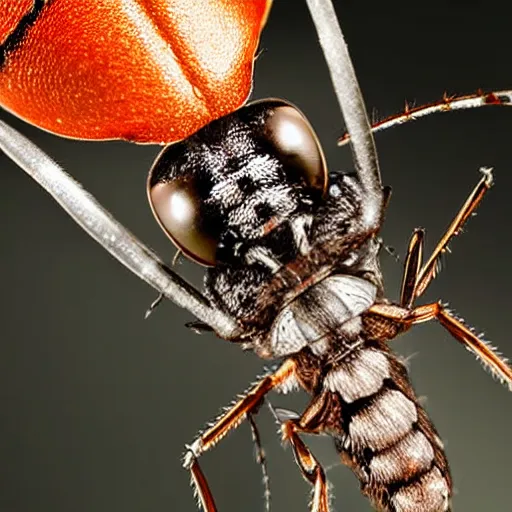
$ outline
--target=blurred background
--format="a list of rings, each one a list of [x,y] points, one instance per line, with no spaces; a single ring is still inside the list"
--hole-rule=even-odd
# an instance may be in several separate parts
[[[157,294],[122,267],[77,227],[49,197],[4,156],[0,155],[1,182],[0,433],[0,512],[81,512],[196,511],[187,473],[180,467],[183,448],[201,427],[262,371],[263,363],[254,356],[210,335],[198,336],[183,326],[191,317],[167,301],[145,322],[144,313]],[[479,177],[479,166],[494,166],[496,183],[462,236],[455,241],[442,273],[431,287],[424,302],[441,298],[511,357],[510,321],[512,186],[512,110],[500,107],[433,116],[377,135],[383,181],[394,189],[382,236],[403,257],[411,231],[419,225],[428,229],[427,245],[430,250]],[[402,2],[364,2],[349,0],[335,2],[370,114],[378,119],[403,110],[405,100],[417,105],[440,99],[444,93],[466,93],[512,87],[510,17],[505,2],[429,1],[404,9]],[[433,323],[419,326],[392,345],[402,354],[411,357],[411,377],[446,445],[456,488],[453,510],[468,512],[510,512],[512,396],[439,326]],[[335,147],[343,125],[305,2],[275,0],[256,66],[254,97],[281,96],[300,106],[319,133],[331,168],[351,169],[350,150]],[[42,132],[0,111],[0,117],[22,131],[54,157],[130,229],[169,262],[175,251],[156,225],[146,202],[145,176],[159,148],[118,142],[98,143],[70,141]],[[221,511],[263,511],[261,472],[255,462],[249,428],[245,424],[201,460]],[[309,489],[296,468],[291,452],[282,448],[271,416],[264,409],[258,419],[268,460],[274,511],[307,510]],[[340,465],[329,439],[310,438],[310,446],[329,469],[337,511],[371,511],[350,471]],[[382,258],[389,298],[398,298],[402,266],[385,253]],[[271,396],[273,404],[299,410],[307,403],[307,396]],[[178,269],[198,285],[202,270],[184,263]]]

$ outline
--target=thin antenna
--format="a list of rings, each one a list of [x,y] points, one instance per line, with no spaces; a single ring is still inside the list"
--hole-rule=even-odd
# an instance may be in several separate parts
[[[370,229],[379,227],[383,203],[383,195],[377,154],[373,137],[365,106],[355,73],[341,29],[331,0],[306,0],[319,37],[320,44],[328,66],[336,95],[341,108],[347,131],[350,135],[355,166],[365,194],[364,209],[363,216],[366,226]]]
[[[146,246],[122,225],[89,193],[36,145],[4,122],[0,121],[0,149],[46,190],[81,227],[119,261],[135,274],[177,305],[188,310],[200,320],[213,328],[219,336],[229,339],[234,337],[238,327],[234,320],[211,306],[205,297],[186,281],[168,267]]]
[[[0,120],[0,148],[48,192],[81,227],[126,267],[176,304],[188,310],[202,322],[210,326],[221,337],[232,340],[236,335],[238,326],[235,320],[212,307],[205,297],[166,265],[146,246],[125,228],[90,194],[47,155],[28,139]],[[307,0],[331,74],[335,91],[341,106],[346,126],[351,136],[356,167],[368,198],[366,220],[369,227],[378,225],[382,203],[382,196],[377,158],[369,124],[359,88],[346,46],[332,4],[330,0]]]

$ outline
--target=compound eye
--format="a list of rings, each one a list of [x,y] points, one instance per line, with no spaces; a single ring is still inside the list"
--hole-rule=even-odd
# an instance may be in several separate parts
[[[187,256],[194,261],[205,266],[214,266],[216,262],[216,253],[218,241],[214,233],[218,232],[212,224],[212,217],[205,214],[202,198],[198,194],[196,183],[193,177],[187,178],[175,178],[167,182],[163,181],[148,185],[148,198],[155,217],[164,231],[178,248]],[[152,174],[158,165],[158,158],[152,170]]]
[[[299,110],[292,106],[280,101],[278,105],[271,108],[265,123],[264,133],[268,140],[276,149],[280,160],[287,170],[297,174],[304,179],[308,186],[323,193],[327,190],[328,180],[328,173],[325,158],[319,141],[312,127],[304,116]]]

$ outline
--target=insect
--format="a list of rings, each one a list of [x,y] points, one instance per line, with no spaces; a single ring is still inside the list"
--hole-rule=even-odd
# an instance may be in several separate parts
[[[393,199],[394,201],[394,198]],[[443,277],[444,277],[444,276],[443,275]],[[423,351],[423,350],[422,349],[422,351]]]

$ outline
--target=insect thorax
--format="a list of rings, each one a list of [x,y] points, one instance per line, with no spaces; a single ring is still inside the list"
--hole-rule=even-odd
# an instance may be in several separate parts
[[[362,228],[361,213],[361,186],[354,174],[334,172],[328,176],[322,151],[312,129],[300,112],[278,99],[253,104],[214,122],[188,139],[166,149],[154,166],[149,182],[150,190],[167,183],[185,183],[186,194],[194,200],[194,222],[192,229],[201,237],[206,233],[215,240],[215,266],[206,270],[205,291],[216,306],[239,320],[244,328],[243,342],[264,357],[280,356],[296,352],[306,345],[320,346],[325,335],[365,311],[381,292],[380,272],[377,261],[378,243],[373,235]],[[185,253],[194,253],[185,246]]]
[[[256,349],[261,356],[272,357],[297,352],[307,344],[321,343],[324,335],[336,329],[339,324],[362,312],[373,303],[380,284],[377,256],[378,248],[374,239],[358,230],[358,184],[352,176],[338,173],[330,175],[330,186],[326,196],[311,200],[302,200],[299,186],[281,183],[278,188],[270,188],[256,199],[282,200],[286,194],[299,199],[287,215],[281,216],[279,224],[270,215],[260,220],[262,227],[271,222],[276,222],[270,231],[249,239],[241,237],[234,248],[237,255],[230,264],[222,264],[207,270],[205,285],[207,294],[218,307],[241,320],[250,341],[246,347]],[[355,294],[352,302],[346,292]],[[356,296],[364,297],[358,306]],[[247,197],[247,204],[257,198]]]

